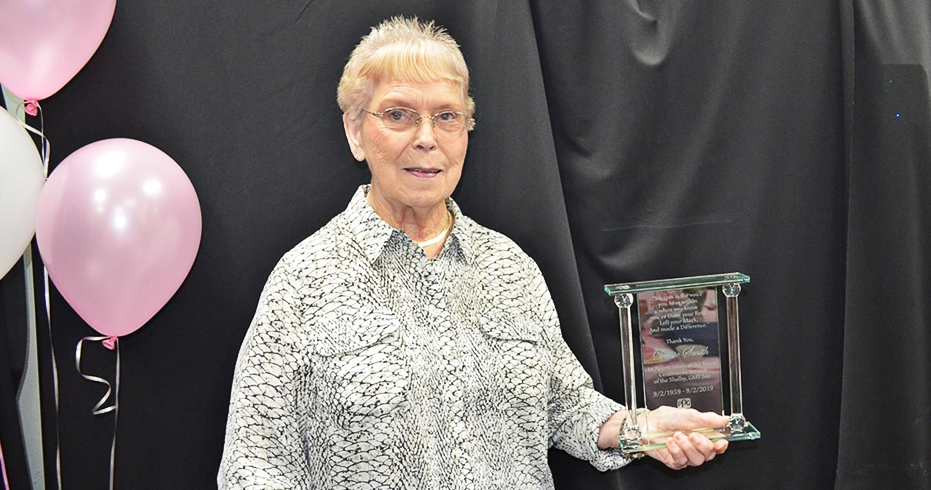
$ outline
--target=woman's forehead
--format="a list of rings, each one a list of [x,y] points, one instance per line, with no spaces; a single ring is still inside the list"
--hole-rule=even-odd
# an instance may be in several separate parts
[[[446,105],[453,104],[460,105],[464,104],[461,87],[457,82],[449,80],[434,80],[426,82],[409,81],[393,79],[376,84],[374,88],[373,101],[377,103],[388,101],[428,104],[441,104]]]

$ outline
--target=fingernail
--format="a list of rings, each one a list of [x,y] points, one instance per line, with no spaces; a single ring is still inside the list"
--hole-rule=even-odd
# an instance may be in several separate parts
[[[686,440],[686,436],[682,433],[680,432],[675,435],[676,440],[680,442],[685,442]]]

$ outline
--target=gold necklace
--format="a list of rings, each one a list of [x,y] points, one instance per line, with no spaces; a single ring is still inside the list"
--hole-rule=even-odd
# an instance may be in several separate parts
[[[425,248],[435,244],[439,242],[444,239],[446,235],[449,231],[451,227],[452,221],[449,211],[447,210],[446,217],[447,215],[447,222],[443,230],[439,234],[434,237],[422,242],[416,242],[420,248]]]

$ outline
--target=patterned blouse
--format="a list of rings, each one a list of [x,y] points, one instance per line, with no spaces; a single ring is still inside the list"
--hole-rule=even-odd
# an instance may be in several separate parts
[[[441,253],[431,261],[405,233],[392,228],[374,212],[365,199],[367,186],[360,186],[346,210],[286,254],[271,273],[240,351],[234,377],[224,451],[218,476],[219,489],[553,489],[553,482],[547,462],[547,449],[553,445],[606,471],[628,463],[618,452],[598,450],[596,443],[600,425],[622,407],[594,390],[590,379],[562,338],[555,309],[538,266],[509,239],[466,218],[451,199],[448,206],[454,217],[454,227]]]

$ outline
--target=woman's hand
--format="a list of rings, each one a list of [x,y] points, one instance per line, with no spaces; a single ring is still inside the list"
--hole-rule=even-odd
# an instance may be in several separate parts
[[[728,422],[728,417],[711,412],[699,412],[693,409],[683,409],[664,406],[638,415],[637,422],[641,430],[645,433],[669,432],[673,435],[667,440],[665,448],[649,451],[645,454],[661,462],[670,468],[678,470],[690,466],[698,466],[724,452],[728,446],[728,441],[724,439],[713,441],[701,433],[688,434],[691,430],[699,428],[723,428]],[[625,410],[614,414],[602,425],[599,435],[598,446],[603,449],[618,448],[617,438],[624,420],[628,416]]]
[[[648,414],[649,432],[673,432],[672,436],[667,440],[665,448],[647,452],[647,455],[663,463],[670,468],[678,470],[690,466],[698,466],[724,452],[728,446],[728,440],[722,439],[712,442],[708,437],[700,433],[687,434],[691,430],[699,428],[723,428],[728,422],[728,417],[711,412],[699,412],[693,409],[683,409],[668,407],[659,407]]]

